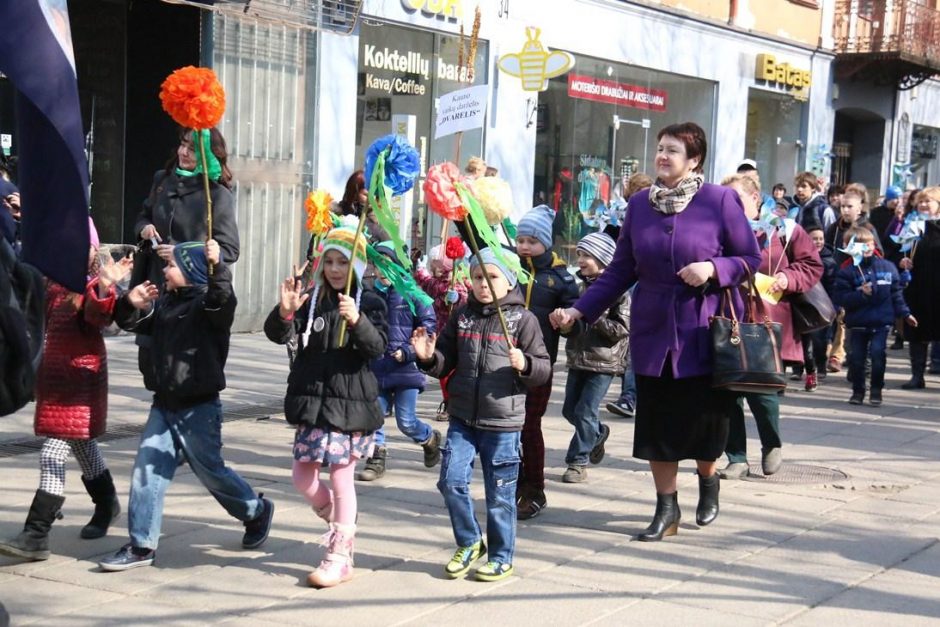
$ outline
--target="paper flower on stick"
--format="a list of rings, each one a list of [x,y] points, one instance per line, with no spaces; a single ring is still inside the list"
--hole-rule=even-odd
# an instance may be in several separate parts
[[[325,235],[333,226],[333,221],[331,207],[333,200],[332,196],[327,191],[320,189],[309,192],[304,204],[306,212],[306,227],[309,232],[315,235]]]
[[[446,242],[444,251],[447,258],[453,260],[461,259],[465,257],[466,253],[466,249],[462,240],[457,236],[451,236]]]
[[[199,130],[212,128],[221,121],[225,108],[225,93],[215,74],[211,69],[188,66],[176,70],[168,76],[161,86],[160,97],[163,109],[181,126]]]
[[[530,274],[522,268],[518,257],[514,254],[509,254],[503,248],[491,226],[487,221],[482,208],[477,200],[470,192],[463,182],[456,182],[455,187],[466,209],[466,218],[470,224],[469,228],[476,232],[481,240],[478,244],[481,248],[490,248],[498,260],[518,277],[519,282],[526,284],[530,281]]]
[[[851,257],[855,266],[860,266],[864,257],[864,253],[868,251],[869,245],[868,243],[856,242],[854,235],[845,247],[836,249],[844,253],[848,256]]]
[[[420,170],[420,158],[417,150],[413,147],[400,135],[390,134],[378,139],[368,148],[365,157],[365,181],[371,184],[374,168],[380,154],[385,153],[384,176],[384,185],[390,189],[394,197],[409,191],[413,187]]]
[[[455,221],[462,221],[466,215],[467,211],[454,185],[461,180],[462,176],[458,167],[450,161],[430,167],[423,187],[430,209],[445,219]]]
[[[894,234],[890,235],[891,240],[900,245],[900,252],[907,253],[911,251],[915,243],[919,241],[924,235],[926,220],[926,216],[918,212],[913,212],[907,216],[899,234]]]
[[[513,207],[512,190],[507,182],[501,178],[495,177],[484,177],[475,180],[469,187],[471,192],[479,202],[487,221],[491,225],[497,225],[512,214]]]

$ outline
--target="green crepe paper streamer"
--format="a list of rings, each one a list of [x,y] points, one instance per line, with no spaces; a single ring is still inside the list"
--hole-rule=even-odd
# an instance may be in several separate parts
[[[455,277],[455,282],[470,281],[469,266],[465,263],[462,262],[458,264],[455,263],[454,270],[453,270]]]
[[[502,225],[509,237],[514,241],[517,237],[517,230],[516,226],[511,221],[509,216],[502,221]]]
[[[513,259],[504,254],[502,246],[491,226],[488,222],[483,211],[476,198],[460,183],[454,183],[464,207],[468,210],[467,217],[476,231],[484,241],[485,246],[480,246],[490,248],[499,261],[517,276],[520,283],[527,284],[530,278],[529,273],[523,269],[517,258]]]
[[[191,171],[177,168],[176,173],[181,176],[188,177],[199,175],[203,173],[202,161],[200,149],[205,153],[208,168],[209,179],[217,183],[220,178],[222,173],[221,165],[218,159],[211,150],[211,138],[209,129],[202,129],[204,130],[193,131],[193,140],[197,164],[195,169]]]
[[[370,203],[377,220],[382,227],[388,234],[391,239],[396,256],[401,264],[406,268],[410,269],[412,264],[407,252],[407,246],[400,236],[398,224],[388,204],[388,188],[384,185],[385,172],[385,163],[389,148],[380,153],[374,166],[370,183]]]
[[[425,306],[433,305],[433,299],[424,292],[416,283],[410,274],[404,269],[386,256],[376,250],[370,243],[367,247],[367,256],[369,260],[391,283],[393,287],[403,298],[408,305],[413,315],[417,315],[415,303]]]

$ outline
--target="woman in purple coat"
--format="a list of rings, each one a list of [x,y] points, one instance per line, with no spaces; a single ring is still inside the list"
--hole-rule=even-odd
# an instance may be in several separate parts
[[[695,458],[699,477],[699,499],[695,519],[700,526],[713,522],[718,514],[719,479],[715,461],[722,455],[728,434],[729,417],[735,408],[735,394],[711,389],[712,354],[708,326],[710,317],[718,313],[721,288],[738,286],[745,277],[745,265],[755,271],[761,259],[758,245],[745,216],[740,199],[733,190],[703,182],[702,167],[708,149],[704,132],[698,125],[690,122],[665,127],[659,132],[655,164],[657,179],[653,186],[631,197],[613,261],[602,277],[570,308],[553,312],[553,324],[564,325],[581,318],[593,322],[634,283],[630,337],[638,389],[633,456],[649,461],[657,493],[657,505],[653,521],[637,538],[642,541],[655,541],[677,533],[680,515],[677,497],[678,461]]]

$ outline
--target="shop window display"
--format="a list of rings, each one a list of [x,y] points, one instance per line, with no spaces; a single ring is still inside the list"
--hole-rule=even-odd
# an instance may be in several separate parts
[[[667,124],[688,120],[697,121],[711,136],[715,102],[715,83],[576,55],[578,61],[569,74],[550,80],[548,89],[539,95],[533,203],[546,203],[556,210],[554,233],[556,243],[573,261],[575,245],[582,236],[610,224],[618,225],[627,202],[622,197],[622,183],[636,172],[652,172],[656,131]]]

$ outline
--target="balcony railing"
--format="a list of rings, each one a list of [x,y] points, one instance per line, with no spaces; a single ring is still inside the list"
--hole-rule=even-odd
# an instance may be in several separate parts
[[[835,54],[877,60],[882,66],[879,70],[883,73],[890,68],[883,67],[884,62],[893,62],[899,87],[909,87],[922,81],[934,74],[940,74],[940,10],[934,9],[932,0],[836,0],[834,27]]]

